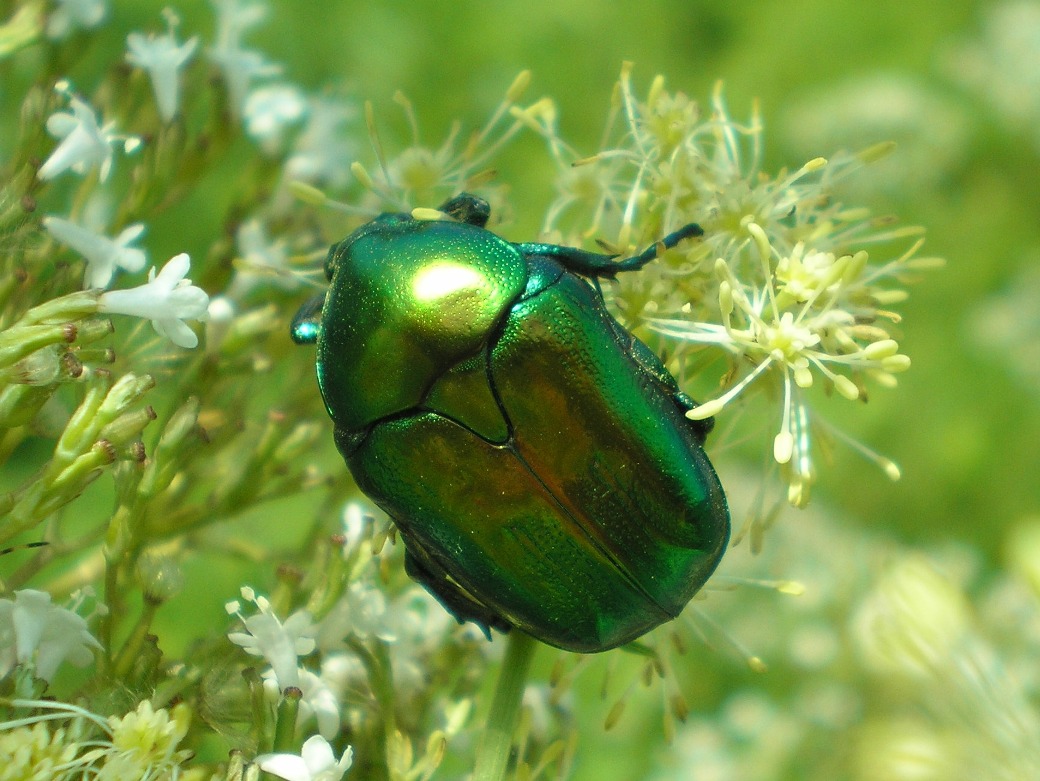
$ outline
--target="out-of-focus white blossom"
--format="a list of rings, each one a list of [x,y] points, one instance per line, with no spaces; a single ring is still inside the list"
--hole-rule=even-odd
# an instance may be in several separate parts
[[[321,648],[336,648],[348,636],[364,639],[375,637],[388,642],[393,642],[396,638],[388,619],[386,598],[380,589],[368,580],[357,580],[350,585],[344,594],[321,622],[318,638]]]
[[[883,577],[877,588],[861,606],[856,618],[857,644],[869,665],[884,673],[929,674],[948,658],[963,652],[963,641],[969,627],[967,605],[958,590],[926,561],[920,558],[906,558],[898,562]]]
[[[236,234],[236,247],[239,258],[236,262],[235,274],[226,296],[233,301],[240,300],[257,285],[268,284],[286,290],[294,289],[299,283],[298,277],[289,269],[289,252],[284,239],[271,240],[268,236],[263,223],[258,219],[250,219],[240,225]]]
[[[982,100],[989,104],[1004,122],[1015,130],[1030,133],[1036,148],[1040,149],[1040,40],[1040,5],[1032,0],[1006,0],[980,6],[983,30],[976,38],[950,46],[943,59],[947,71],[958,81],[976,92]],[[941,122],[932,125],[941,128]]]
[[[232,110],[236,116],[242,117],[251,85],[256,79],[279,75],[283,69],[278,65],[267,62],[263,54],[254,50],[243,48],[241,38],[246,30],[260,21],[266,15],[266,6],[261,3],[244,3],[239,0],[211,0],[218,13],[216,42],[208,54],[221,70],[228,90]]]
[[[199,38],[193,37],[179,45],[175,39],[176,16],[167,8],[168,31],[165,35],[157,36],[152,34],[130,33],[127,38],[128,52],[126,57],[128,62],[147,71],[152,83],[160,115],[165,122],[170,122],[177,113],[180,89],[180,71],[196,52]]]
[[[300,90],[293,85],[284,83],[259,86],[250,92],[245,102],[243,116],[246,132],[259,143],[264,152],[270,155],[277,154],[282,148],[287,131],[303,119],[307,110],[307,102]]]
[[[323,97],[316,97],[309,100],[306,124],[294,143],[293,150],[286,161],[284,171],[287,179],[327,185],[334,188],[345,185],[350,179],[350,168],[356,153],[356,145],[345,130],[356,112],[347,104],[339,100]]]
[[[55,7],[51,12],[47,20],[46,30],[47,36],[53,40],[62,40],[77,29],[89,29],[98,25],[104,18],[107,12],[107,0],[56,0]]]
[[[58,146],[41,166],[38,172],[39,179],[50,180],[69,169],[81,175],[97,166],[99,179],[104,181],[110,173],[113,161],[113,144],[122,143],[125,152],[130,153],[139,146],[140,142],[136,137],[113,133],[114,123],[99,125],[94,110],[84,101],[75,95],[69,95],[71,112],[56,112],[49,117],[46,124],[48,133],[61,140]],[[60,84],[58,88],[65,92],[65,84]]]
[[[146,262],[146,253],[141,249],[131,246],[146,230],[142,223],[131,224],[113,239],[65,219],[53,216],[48,216],[43,219],[44,228],[57,240],[71,247],[85,257],[88,263],[84,281],[87,288],[106,288],[111,281],[117,267],[132,273],[142,270]]]

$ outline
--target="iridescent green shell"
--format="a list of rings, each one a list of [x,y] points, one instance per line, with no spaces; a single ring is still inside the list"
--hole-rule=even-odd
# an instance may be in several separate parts
[[[677,616],[718,565],[728,540],[729,518],[723,490],[702,446],[710,423],[688,421],[684,413],[693,406],[655,355],[609,314],[597,289],[585,279],[639,266],[608,265],[610,258],[554,245],[511,244],[477,224],[386,214],[359,229],[330,250],[327,271],[331,283],[316,331],[318,379],[339,447],[359,487],[395,520],[407,548],[408,568],[459,620],[473,620],[485,628],[517,628],[547,643],[572,651],[595,652],[618,646]]]

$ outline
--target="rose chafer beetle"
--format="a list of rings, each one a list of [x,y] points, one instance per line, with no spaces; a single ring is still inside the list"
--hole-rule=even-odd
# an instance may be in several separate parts
[[[687,420],[684,413],[694,406],[654,353],[608,314],[597,281],[643,267],[662,250],[703,232],[690,224],[637,256],[623,260],[566,246],[509,242],[485,229],[490,210],[485,201],[463,193],[439,207],[445,219],[421,220],[405,213],[384,213],[331,247],[324,269],[331,285],[326,294],[304,306],[294,320],[291,334],[298,343],[317,343],[317,377],[339,449],[360,489],[393,518],[406,546],[406,569],[460,621],[473,621],[485,630],[517,628],[548,644],[577,652],[597,652],[624,644],[678,615],[718,565],[730,535],[728,509],[721,485],[702,447],[711,422]]]

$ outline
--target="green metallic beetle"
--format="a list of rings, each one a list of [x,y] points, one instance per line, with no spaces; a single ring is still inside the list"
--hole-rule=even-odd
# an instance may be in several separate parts
[[[624,644],[678,615],[718,565],[729,537],[729,515],[721,485],[702,447],[712,421],[691,421],[683,414],[694,406],[654,353],[607,313],[597,280],[642,267],[661,251],[703,231],[692,224],[626,261],[560,245],[509,242],[486,230],[488,203],[465,192],[440,206],[448,219],[422,221],[407,214],[383,213],[331,248],[324,268],[331,285],[326,295],[304,306],[294,320],[291,334],[298,343],[317,343],[317,380],[335,428],[335,441],[359,487],[394,520],[406,545],[406,569],[460,621],[472,620],[486,631],[515,627],[548,644],[576,652],[598,652]]]

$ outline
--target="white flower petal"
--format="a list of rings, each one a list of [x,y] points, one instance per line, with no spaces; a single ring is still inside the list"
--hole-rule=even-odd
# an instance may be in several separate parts
[[[47,36],[53,40],[59,40],[64,38],[75,29],[89,29],[100,23],[107,11],[105,0],[57,0],[55,9],[51,13],[47,23]]]
[[[49,117],[45,124],[48,133],[57,138],[63,138],[70,134],[78,125],[78,121],[74,115],[66,112],[57,112]]]
[[[181,321],[175,318],[164,318],[151,320],[154,329],[158,334],[167,338],[176,345],[188,349],[194,349],[198,344],[198,337],[191,328]]]
[[[257,757],[257,763],[263,771],[272,774],[288,781],[313,781],[313,778],[303,758],[299,756],[290,754],[270,754]]]
[[[186,283],[182,283],[171,291],[168,299],[171,309],[178,319],[195,319],[204,320],[208,314],[209,296],[199,288]]]
[[[299,672],[299,687],[302,693],[300,704],[300,716],[298,721],[301,725],[306,723],[312,715],[316,718],[320,735],[328,739],[334,738],[339,732],[341,720],[339,699],[323,678],[308,670],[302,668]]]
[[[261,144],[262,149],[269,154],[276,154],[282,145],[282,140],[289,127],[298,122],[306,115],[307,103],[300,90],[290,84],[273,84],[258,87],[250,92],[245,102],[243,116],[247,133]]]
[[[180,253],[170,259],[163,267],[154,279],[154,283],[161,285],[166,288],[172,290],[178,282],[185,278],[190,268],[190,256],[186,253]]]
[[[255,760],[261,769],[288,781],[340,781],[352,764],[353,756],[353,748],[348,746],[337,761],[328,740],[317,734],[304,742],[299,755],[285,753],[260,755]]]
[[[123,246],[130,244],[142,235],[145,231],[145,227],[143,223],[134,223],[126,228],[116,237],[115,242]]]
[[[323,771],[336,764],[335,757],[328,741],[320,736],[312,736],[302,745],[301,754],[309,769],[314,773]]]

